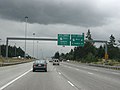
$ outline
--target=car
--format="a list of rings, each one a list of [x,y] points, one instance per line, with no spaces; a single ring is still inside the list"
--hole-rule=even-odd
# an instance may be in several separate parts
[[[49,59],[49,62],[53,62],[53,60],[51,59]]]
[[[47,72],[47,64],[46,60],[36,60],[35,62],[34,60],[33,67],[33,72],[35,72],[37,70],[45,70],[43,71]]]
[[[59,65],[60,63],[60,61],[58,59],[54,59],[53,61],[53,65]]]
[[[68,63],[70,60],[67,60]]]

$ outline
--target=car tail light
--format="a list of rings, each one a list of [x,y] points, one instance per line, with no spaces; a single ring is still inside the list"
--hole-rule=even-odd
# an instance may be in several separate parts
[[[47,64],[44,64],[44,67],[47,67]]]
[[[33,64],[33,67],[36,67],[36,64]]]

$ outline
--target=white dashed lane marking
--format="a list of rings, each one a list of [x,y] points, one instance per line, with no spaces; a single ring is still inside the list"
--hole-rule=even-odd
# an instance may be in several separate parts
[[[61,73],[59,72],[57,73],[61,75]]]
[[[69,84],[74,87],[74,83],[73,85],[69,80],[68,82]]]
[[[87,73],[92,75],[94,73],[89,72]]]

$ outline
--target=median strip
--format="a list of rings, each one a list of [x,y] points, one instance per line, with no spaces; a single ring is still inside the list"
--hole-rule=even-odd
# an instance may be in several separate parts
[[[25,61],[15,62],[5,62],[7,63],[3,62],[5,63],[0,63],[0,67],[7,66],[15,65],[20,64],[31,62],[33,61],[31,60],[27,60],[29,61]]]
[[[105,68],[111,69],[120,70],[120,66],[112,66],[99,64],[87,64],[90,66],[100,67]]]

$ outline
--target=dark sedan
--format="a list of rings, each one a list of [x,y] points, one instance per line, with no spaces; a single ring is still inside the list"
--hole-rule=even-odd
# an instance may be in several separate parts
[[[46,60],[36,60],[35,62],[34,60],[33,67],[33,72],[35,72],[37,70],[45,70],[43,71],[47,72],[47,64]]]

